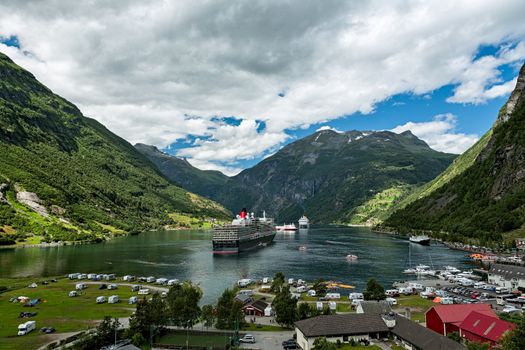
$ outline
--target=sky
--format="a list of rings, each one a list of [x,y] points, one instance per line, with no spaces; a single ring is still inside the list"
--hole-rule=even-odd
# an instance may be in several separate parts
[[[185,158],[200,169],[214,169],[233,175],[273,154],[288,143],[322,129],[411,131],[436,150],[459,154],[476,142],[492,125],[500,108],[513,89],[519,69],[525,60],[525,0],[420,1],[296,1],[228,0],[206,1],[88,1],[80,2],[52,0],[28,1],[0,0],[0,51],[28,70],[56,93],[76,104],[86,116],[97,119],[112,131],[130,142],[152,144],[168,153]]]

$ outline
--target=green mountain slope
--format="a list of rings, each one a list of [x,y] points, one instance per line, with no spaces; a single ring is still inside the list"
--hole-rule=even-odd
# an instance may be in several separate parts
[[[304,213],[315,222],[329,223],[335,222],[360,224],[379,221],[386,216],[392,205],[403,198],[414,187],[432,179],[449,165],[456,156],[435,151],[409,132],[398,134],[390,132],[369,132],[351,131],[344,133],[324,130],[292,143],[253,167],[225,180],[223,176],[215,174],[212,180],[204,184],[191,183],[186,186],[198,193],[213,199],[235,212],[246,206],[257,213],[264,210],[281,222],[295,221]],[[198,169],[188,166],[187,162],[179,159],[168,161],[168,155],[143,151],[160,169],[169,179],[185,185],[189,180],[199,182],[205,177],[212,177],[207,173],[198,174]]]
[[[213,217],[224,218],[229,214],[225,209],[211,201],[190,193],[166,180],[151,163],[130,144],[112,133],[95,120],[84,117],[74,105],[54,94],[35,79],[32,75],[15,64],[6,55],[0,54],[0,240],[5,242],[14,239],[30,238],[31,242],[39,240],[30,237],[41,237],[44,241],[98,239],[105,235],[178,225],[168,214],[176,213],[203,218]]]
[[[429,184],[416,196],[420,198],[407,204],[405,208],[394,212],[383,225],[400,231],[407,230],[429,230],[437,232],[447,240],[464,240],[468,239],[484,244],[508,238],[510,233],[521,234],[525,233],[525,97],[525,65],[520,72],[516,88],[501,111],[493,128],[475,145],[440,177],[442,181]]]
[[[227,176],[218,171],[206,170],[201,170],[193,166],[186,160],[168,155],[160,151],[154,146],[142,144],[136,144],[135,148],[144,155],[159,169],[162,174],[172,181],[180,185],[187,190],[197,193],[204,194],[209,197],[213,197],[229,180]]]

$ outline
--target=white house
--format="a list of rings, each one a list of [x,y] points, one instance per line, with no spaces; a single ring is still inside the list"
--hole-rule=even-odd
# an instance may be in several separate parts
[[[525,267],[513,265],[493,264],[488,273],[488,283],[502,287],[513,289],[517,289],[518,287],[525,288]]]

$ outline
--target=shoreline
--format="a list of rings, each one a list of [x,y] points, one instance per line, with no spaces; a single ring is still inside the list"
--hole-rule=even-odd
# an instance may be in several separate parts
[[[12,245],[4,245],[0,246],[0,249],[14,249],[37,248],[51,248],[58,247],[75,245],[94,244],[98,244],[110,241],[116,238],[127,237],[131,236],[136,235],[144,234],[148,232],[159,231],[179,231],[202,230],[208,230],[210,229],[198,228],[188,228],[184,227],[170,228],[162,227],[162,228],[143,231],[131,233],[130,232],[123,234],[115,235],[106,237],[106,239],[101,241],[63,241],[47,243],[45,242],[41,243],[27,244],[23,243]]]

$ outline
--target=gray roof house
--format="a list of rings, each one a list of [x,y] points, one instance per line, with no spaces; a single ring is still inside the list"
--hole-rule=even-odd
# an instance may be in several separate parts
[[[295,322],[296,341],[303,350],[311,350],[316,339],[323,336],[329,341],[347,343],[353,340],[355,341],[386,338],[390,335],[407,348],[415,350],[465,350],[464,346],[417,323],[391,312],[387,315],[372,313],[328,315],[319,316]]]
[[[387,314],[391,312],[392,311],[391,307],[389,303],[383,300],[384,301],[362,301],[358,304],[356,309],[356,313],[375,314]]]

